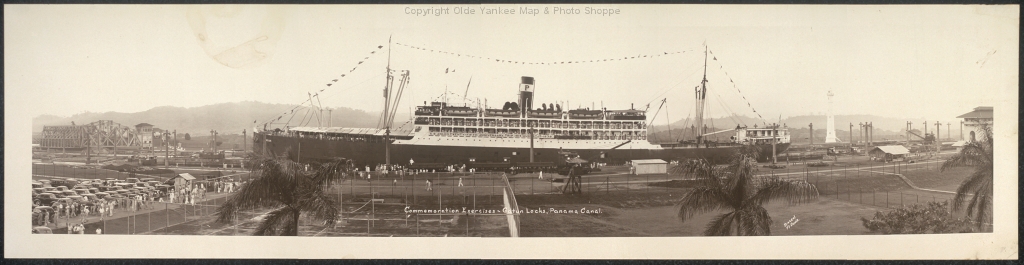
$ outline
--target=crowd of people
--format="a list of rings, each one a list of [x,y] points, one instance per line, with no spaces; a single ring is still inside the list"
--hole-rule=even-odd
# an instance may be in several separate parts
[[[246,182],[224,179],[215,181],[190,183],[176,188],[172,187],[166,190],[157,190],[151,194],[147,193],[137,194],[126,197],[110,197],[88,201],[88,197],[83,197],[83,201],[54,201],[48,205],[40,205],[39,201],[34,200],[32,207],[32,226],[37,227],[43,227],[56,226],[58,220],[63,220],[68,229],[69,233],[84,233],[84,227],[78,230],[77,226],[87,223],[89,217],[112,217],[118,212],[135,212],[156,209],[153,203],[173,203],[194,205],[206,198],[207,192],[224,193],[236,192]],[[72,225],[75,222],[79,222],[79,225]],[[39,206],[50,206],[48,208]]]

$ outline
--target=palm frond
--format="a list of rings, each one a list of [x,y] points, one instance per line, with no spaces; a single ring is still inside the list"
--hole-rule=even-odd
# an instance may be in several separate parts
[[[752,205],[739,210],[738,221],[743,229],[742,232],[744,236],[766,236],[771,235],[770,229],[773,222],[766,209],[762,207]]]
[[[990,191],[992,186],[993,177],[991,169],[983,169],[974,172],[960,184],[953,199],[953,209],[958,211],[962,207],[968,195],[969,196],[977,196],[981,195],[984,196],[991,195]]]
[[[703,235],[706,236],[728,236],[732,235],[732,227],[736,212],[730,212],[718,216],[708,223],[705,227]]]
[[[677,215],[679,219],[683,222],[695,215],[710,212],[728,206],[727,202],[729,195],[725,193],[721,190],[710,187],[705,187],[701,186],[694,189],[683,198],[679,205],[679,211]]]
[[[294,226],[295,215],[300,214],[297,210],[288,206],[283,206],[279,208],[267,213],[265,218],[261,221],[253,233],[253,235],[260,236],[287,235],[292,235],[293,226]]]
[[[806,182],[802,180],[787,180],[776,177],[763,177],[759,182],[758,188],[755,194],[745,201],[747,204],[753,206],[759,206],[774,200],[785,200],[791,205],[811,202],[820,195],[815,185]]]
[[[701,186],[716,187],[721,187],[722,185],[721,179],[722,171],[710,162],[704,159],[699,159],[695,160],[690,160],[684,161],[673,167],[673,171],[674,173],[694,178],[697,184]]]
[[[971,142],[962,147],[961,151],[953,155],[945,161],[943,163],[940,168],[940,171],[944,171],[956,167],[991,165],[993,162],[991,158],[992,154],[988,152],[982,144],[978,142]]]

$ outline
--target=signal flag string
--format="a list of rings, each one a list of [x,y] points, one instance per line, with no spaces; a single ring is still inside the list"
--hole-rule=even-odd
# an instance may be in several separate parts
[[[757,116],[764,122],[766,121],[752,106],[750,102],[745,97],[742,93],[726,70],[724,70],[723,66],[717,59],[717,58],[709,48],[708,52],[712,55],[712,60],[719,64],[720,70],[722,70],[725,74],[729,81],[746,103]]]
[[[296,110],[301,107],[308,103],[312,104],[312,98],[309,98],[304,101],[298,104],[290,110],[283,113],[279,116],[265,121],[262,125],[265,126],[279,120],[283,118],[284,115],[293,114],[294,116]],[[361,60],[356,63],[352,68],[348,70],[348,73],[351,73],[358,69],[358,67],[368,61],[372,57],[379,53],[377,52],[385,46],[382,45],[378,45],[375,50],[373,50]],[[334,84],[338,82],[343,78],[345,78],[347,74],[340,74],[340,77],[332,79],[330,82],[326,84],[326,87],[330,87]],[[323,88],[313,94],[314,97],[319,99],[319,94],[325,91],[328,88]],[[254,120],[254,127],[257,123],[257,120]]]
[[[537,62],[510,60],[481,56],[465,54],[440,50],[431,49],[423,47],[400,43],[395,43],[396,45],[413,49],[435,53],[451,55],[458,57],[464,57],[480,59],[502,63],[532,65],[545,65],[568,64],[594,63],[603,62],[627,60],[647,58],[652,58],[677,54],[681,54],[692,50],[683,51],[665,52],[658,54],[644,54],[633,56],[625,56],[621,58],[617,57],[611,58],[606,57],[602,59],[579,60],[563,61]]]

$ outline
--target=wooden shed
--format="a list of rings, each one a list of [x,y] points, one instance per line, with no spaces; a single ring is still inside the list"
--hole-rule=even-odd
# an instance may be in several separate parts
[[[182,189],[186,186],[191,185],[196,178],[191,175],[192,174],[186,173],[178,174],[178,175],[167,180],[164,184],[171,185],[176,190]]]
[[[644,174],[666,174],[668,167],[668,162],[660,159],[641,159],[639,160],[631,160],[631,163],[635,169],[635,174],[639,175]]]

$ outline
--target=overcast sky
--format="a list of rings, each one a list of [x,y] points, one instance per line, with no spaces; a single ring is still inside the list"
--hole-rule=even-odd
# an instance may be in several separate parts
[[[515,99],[520,76],[535,76],[537,104],[568,100],[568,107],[603,105],[613,110],[650,104],[653,112],[661,98],[668,98],[668,117],[675,121],[693,115],[693,88],[701,82],[705,41],[717,60],[708,60],[710,115],[754,115],[751,107],[767,119],[826,112],[826,91],[834,91],[836,114],[864,114],[951,121],[976,106],[1017,99],[1019,9],[1015,6],[736,6],[596,5],[592,7],[620,9],[618,15],[543,14],[543,10],[557,5],[535,5],[541,15],[519,14],[521,5],[468,5],[476,14],[454,14],[454,6],[214,6],[190,7],[180,6],[6,5],[4,11],[6,101],[33,102],[25,115],[50,114],[64,116],[85,112],[137,112],[164,105],[191,107],[227,102],[252,101],[294,104],[321,90],[322,105],[376,111],[383,109],[382,91],[390,37],[390,67],[411,72],[411,79],[398,110],[405,112],[448,91],[462,95],[470,81],[468,97],[486,99],[493,108]],[[520,62],[584,61],[637,56],[641,58],[597,63],[544,65],[495,62],[494,58]],[[449,14],[425,16],[406,14],[414,8],[449,7]],[[516,14],[482,15],[480,7],[516,8]],[[397,43],[456,53],[463,56],[411,49]],[[461,104],[463,99],[452,96],[448,102]]]

